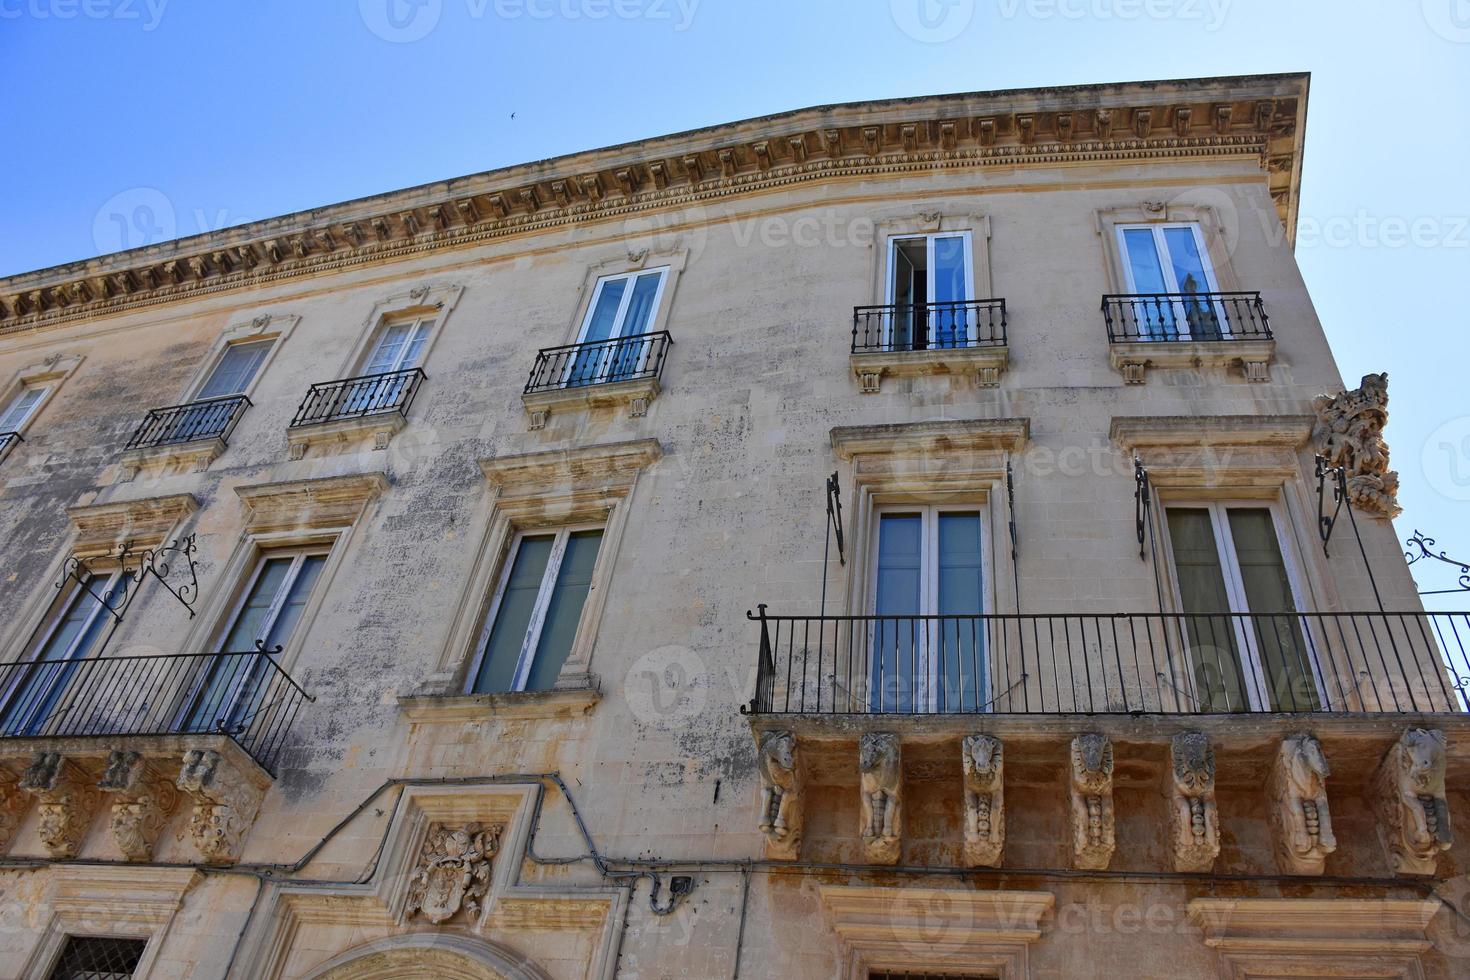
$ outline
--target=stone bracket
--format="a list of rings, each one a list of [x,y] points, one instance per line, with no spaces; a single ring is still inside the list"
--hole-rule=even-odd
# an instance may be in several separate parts
[[[1108,868],[1115,846],[1115,818],[1113,796],[1113,778],[1114,764],[1112,744],[1106,736],[1098,733],[1084,733],[1074,738],[1071,744],[1070,813],[1073,868],[1085,870],[1102,870]]]
[[[138,751],[115,750],[110,753],[104,774],[97,787],[112,797],[110,827],[115,844],[127,859],[133,861],[151,861],[157,840],[178,800],[178,791],[173,783],[158,773]]]
[[[83,839],[100,803],[100,795],[92,781],[78,764],[59,752],[37,752],[19,782],[20,788],[30,793],[38,802],[39,818],[38,833],[45,849],[54,859],[68,859],[78,856]]]
[[[862,736],[859,743],[859,762],[861,797],[861,835],[867,862],[874,864],[897,864],[900,855],[902,831],[902,772],[901,743],[897,733],[873,732]]]
[[[804,822],[802,791],[803,780],[795,737],[789,732],[774,731],[760,734],[758,765],[761,781],[760,829],[766,837],[766,853],[768,858],[779,860],[795,860],[799,858]]]
[[[266,788],[254,780],[247,773],[213,750],[190,749],[185,754],[176,786],[193,800],[190,831],[200,855],[210,863],[232,863],[238,859],[245,837],[257,814]]]
[[[862,393],[879,393],[883,377],[972,376],[979,387],[997,387],[1008,366],[1008,345],[916,351],[878,352],[855,352],[850,355],[850,365]]]
[[[985,734],[971,734],[962,740],[962,761],[964,801],[964,853],[966,864],[972,867],[998,867],[1001,861],[1005,838],[1004,781],[1003,745],[999,739]]]
[[[1172,834],[1173,867],[1176,872],[1209,872],[1220,852],[1219,816],[1215,796],[1216,763],[1208,736],[1201,732],[1183,732],[1172,737],[1170,751],[1170,766],[1165,775],[1164,791]]]
[[[657,377],[577,386],[524,393],[521,398],[528,417],[528,428],[535,430],[545,428],[550,415],[567,409],[588,408],[625,407],[629,418],[641,418],[647,415],[651,402],[659,395],[661,388]]]
[[[1446,740],[1443,733],[1437,730],[1409,729],[1386,753],[1368,787],[1369,802],[1378,819],[1378,831],[1394,871],[1401,875],[1432,875],[1436,872],[1439,853],[1450,850],[1453,840],[1445,787],[1446,759]]]
[[[1275,358],[1275,340],[1231,340],[1227,341],[1118,341],[1110,344],[1110,362],[1123,376],[1126,384],[1145,384],[1147,368],[1230,368],[1239,365],[1243,376],[1250,382],[1262,383],[1270,381],[1269,369]]]
[[[373,452],[386,450],[393,437],[405,427],[407,421],[403,414],[397,411],[356,418],[320,422],[289,429],[287,434],[288,452],[290,460],[301,460],[310,455],[340,455],[361,448],[370,448]]]
[[[1336,849],[1325,785],[1330,769],[1320,743],[1308,732],[1285,737],[1279,747],[1269,782],[1269,815],[1276,841],[1277,856],[1283,872],[1301,875],[1322,875],[1326,856]]]

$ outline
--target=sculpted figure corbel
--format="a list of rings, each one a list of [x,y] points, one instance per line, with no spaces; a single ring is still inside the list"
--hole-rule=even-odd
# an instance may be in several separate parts
[[[1113,748],[1107,737],[1097,733],[1086,733],[1075,737],[1071,744],[1070,814],[1072,835],[1073,865],[1077,869],[1099,870],[1108,868],[1115,846],[1115,820],[1113,796]]]
[[[760,829],[767,836],[766,850],[768,858],[794,861],[799,856],[803,823],[801,792],[796,740],[791,732],[763,732],[760,737],[758,765],[762,783]]]
[[[106,770],[98,785],[100,789],[112,796],[110,827],[115,843],[126,859],[133,861],[151,860],[156,842],[177,802],[179,792],[170,781],[156,773],[137,751],[114,750],[110,753]]]
[[[1277,844],[1277,853],[1283,869],[1291,874],[1318,875],[1323,873],[1326,856],[1336,849],[1325,785],[1330,769],[1320,743],[1309,732],[1286,737],[1280,746],[1269,783],[1271,799],[1270,815]]]
[[[998,866],[1001,861],[1005,836],[1005,820],[1003,786],[1003,745],[999,739],[985,734],[971,734],[962,741],[962,763],[964,780],[965,830],[964,856],[967,864],[973,867]]]
[[[99,804],[100,794],[84,772],[76,763],[56,752],[38,752],[21,778],[19,786],[38,800],[38,835],[47,852],[57,860],[77,857],[83,839]]]
[[[31,801],[30,795],[21,788],[19,778],[7,769],[0,769],[0,852],[7,848],[20,824]]]
[[[1449,849],[1452,843],[1451,825],[1445,790],[1446,740],[1442,732],[1435,730],[1410,729],[1389,749],[1370,784],[1370,801],[1378,818],[1379,833],[1395,872],[1404,875],[1431,875],[1435,873],[1439,853]]]
[[[1218,812],[1215,796],[1216,760],[1208,738],[1203,732],[1183,732],[1171,739],[1171,765],[1165,781],[1165,792],[1171,821],[1174,870],[1182,872],[1205,872],[1211,870],[1220,850],[1220,838]]]
[[[207,863],[231,863],[238,859],[244,836],[255,819],[264,793],[216,751],[194,749],[186,752],[176,786],[194,800],[190,823],[190,831],[197,849]]]
[[[859,745],[859,762],[862,804],[862,823],[861,834],[868,863],[876,864],[896,864],[899,857],[902,825],[901,802],[902,772],[900,738],[894,733],[869,733],[862,736]]]

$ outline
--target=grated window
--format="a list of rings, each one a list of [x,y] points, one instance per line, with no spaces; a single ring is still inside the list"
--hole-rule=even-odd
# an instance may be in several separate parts
[[[99,937],[69,936],[56,966],[50,975],[50,980],[131,980],[142,957],[147,940]]]

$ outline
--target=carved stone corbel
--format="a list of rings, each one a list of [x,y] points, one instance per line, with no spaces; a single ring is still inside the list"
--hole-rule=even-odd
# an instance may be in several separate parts
[[[892,733],[867,733],[862,736],[859,745],[859,761],[861,792],[861,835],[867,860],[874,864],[896,864],[899,858],[902,827],[901,797],[902,783],[901,749],[899,737]]]
[[[156,842],[177,802],[179,792],[170,781],[157,773],[137,751],[114,750],[110,753],[106,770],[97,786],[112,797],[110,828],[117,847],[129,861],[151,861]]]
[[[1437,730],[1409,729],[1387,752],[1369,786],[1370,802],[1378,819],[1378,830],[1395,873],[1403,875],[1431,875],[1435,873],[1439,853],[1450,849],[1452,842],[1451,826],[1445,791],[1446,741],[1444,734]]]
[[[1003,745],[999,739],[983,734],[973,734],[965,737],[962,743],[962,764],[964,783],[965,840],[964,853],[966,864],[972,867],[999,867],[1004,846],[1005,826],[1003,783]]]
[[[6,769],[0,769],[0,852],[8,847],[28,808],[31,800],[30,795],[21,788],[18,777]]]
[[[803,802],[801,798],[801,781],[795,736],[789,732],[765,732],[760,735],[758,765],[762,786],[760,829],[766,836],[766,853],[768,858],[780,860],[796,860],[799,856],[803,826]]]
[[[79,765],[56,752],[37,752],[18,785],[38,800],[38,835],[47,852],[55,859],[75,858],[100,801],[100,794]]]
[[[1216,762],[1208,737],[1203,732],[1183,732],[1171,739],[1171,766],[1167,773],[1164,788],[1172,831],[1173,868],[1179,872],[1206,872],[1212,869],[1220,849],[1219,819],[1215,795]]]
[[[1277,846],[1277,855],[1284,871],[1294,874],[1319,875],[1323,873],[1326,856],[1336,849],[1325,785],[1330,769],[1320,743],[1309,732],[1286,737],[1279,748],[1269,783],[1271,802],[1269,814]]]
[[[190,831],[197,849],[205,861],[212,863],[231,863],[237,860],[245,835],[256,817],[264,792],[216,751],[193,749],[185,753],[177,787],[193,798],[194,804],[190,822]]]
[[[1097,733],[1085,733],[1074,738],[1071,744],[1070,817],[1072,836],[1072,861],[1074,869],[1101,870],[1108,868],[1115,846],[1115,820],[1113,796],[1113,748],[1107,737]]]

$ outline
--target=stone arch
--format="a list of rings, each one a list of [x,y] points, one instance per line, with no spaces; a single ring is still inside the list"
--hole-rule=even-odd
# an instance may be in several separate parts
[[[379,939],[347,950],[307,974],[306,980],[397,980],[420,977],[442,980],[550,980],[549,975],[528,958],[504,945],[487,940],[435,933],[420,933]]]

